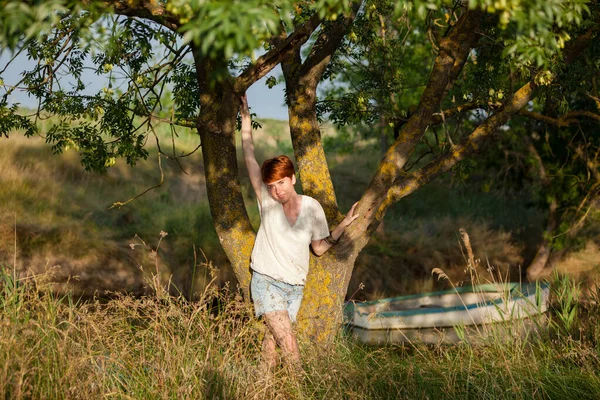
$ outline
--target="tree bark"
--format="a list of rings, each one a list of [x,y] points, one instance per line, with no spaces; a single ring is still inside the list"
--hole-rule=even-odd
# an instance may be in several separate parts
[[[234,92],[232,80],[222,81],[217,85],[208,81],[213,66],[211,62],[200,58],[194,50],[195,63],[200,89],[201,110],[197,122],[197,128],[201,138],[207,194],[214,226],[222,246],[231,264],[239,285],[242,289],[246,299],[249,299],[249,289],[250,277],[249,262],[254,242],[255,234],[247,213],[243,199],[236,156],[235,137],[236,128],[235,123],[239,105],[239,95]]]
[[[544,233],[542,242],[539,247],[533,260],[527,268],[526,272],[528,281],[534,281],[543,277],[543,271],[545,270],[551,255],[553,242],[552,235],[558,225],[557,206],[557,202],[554,200],[550,203],[549,208],[548,222]]]
[[[291,137],[303,192],[319,201],[323,207],[331,230],[342,220],[338,207],[335,193],[322,144],[319,124],[316,113],[317,89],[319,82],[332,55],[339,46],[353,20],[359,5],[357,1],[352,13],[326,27],[317,39],[304,63],[298,50],[281,63],[285,79]],[[330,249],[322,258],[311,257],[302,305],[298,317],[299,334],[309,336],[314,342],[329,344],[335,336],[341,320],[342,305],[347,288],[355,257],[341,256],[340,248]]]
[[[240,98],[250,85],[263,77],[286,57],[299,49],[321,22],[316,16],[299,27],[270,51],[261,57],[235,79],[228,74],[215,81],[215,70],[227,71],[226,63],[218,64],[215,60],[202,58],[197,48],[191,43],[200,94],[200,111],[196,125],[201,138],[207,193],[211,214],[216,232],[246,300],[250,299],[249,287],[251,277],[249,265],[256,234],[251,225],[243,200],[235,147],[236,119],[240,103]]]

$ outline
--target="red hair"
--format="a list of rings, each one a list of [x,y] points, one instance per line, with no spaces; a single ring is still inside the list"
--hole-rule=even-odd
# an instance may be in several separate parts
[[[285,155],[283,155],[264,161],[261,168],[262,179],[265,184],[272,182],[277,181],[286,177],[291,177],[295,175],[295,171],[294,166],[291,160]]]

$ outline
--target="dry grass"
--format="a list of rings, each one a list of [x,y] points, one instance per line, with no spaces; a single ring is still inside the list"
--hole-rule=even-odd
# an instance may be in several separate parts
[[[461,245],[456,226],[463,227],[469,232],[475,254],[475,266],[478,273],[487,279],[493,279],[499,274],[504,277],[509,276],[518,281],[521,273],[519,267],[523,263],[522,248],[516,244],[509,233],[496,231],[481,223],[476,224],[466,219],[441,218],[434,227],[436,233],[431,233],[432,226],[427,222],[417,224],[415,228],[398,233],[390,232],[372,239],[369,247],[358,257],[349,292],[363,283],[366,289],[361,291],[364,299],[373,299],[392,296],[398,293],[408,294],[449,288],[447,281],[440,281],[432,275],[433,268],[442,268],[453,282],[460,285],[470,282],[470,275],[467,269],[466,251]],[[390,276],[396,277],[391,281]]]
[[[102,398],[187,399],[409,399],[456,398],[530,399],[563,398],[593,399],[600,397],[600,354],[590,334],[576,341],[570,336],[560,336],[550,340],[545,331],[522,340],[486,340],[484,347],[461,343],[455,346],[425,346],[415,343],[379,348],[365,347],[341,335],[330,348],[320,348],[305,340],[301,341],[303,370],[292,372],[281,366],[267,374],[260,366],[260,341],[265,327],[252,316],[251,309],[237,294],[209,285],[196,302],[190,302],[163,294],[134,297],[125,294],[103,302],[96,300],[76,303],[70,295],[58,297],[45,292],[43,282],[35,280],[13,282],[9,269],[0,275],[0,397],[14,399],[37,398],[98,399]]]
[[[586,242],[584,248],[577,252],[568,255],[561,263],[557,269],[559,272],[572,274],[576,277],[586,277],[590,275],[595,275],[599,273],[600,265],[600,247],[592,240]]]
[[[21,276],[38,275],[50,269],[61,289],[89,294],[106,291],[129,291],[140,293],[145,291],[140,266],[155,264],[148,257],[148,251],[131,250],[130,243],[137,243],[136,234],[155,246],[160,231],[167,230],[171,235],[159,254],[162,274],[171,275],[176,286],[189,291],[201,290],[201,285],[190,281],[195,267],[194,245],[211,251],[213,260],[225,259],[211,228],[199,152],[181,162],[185,172],[176,163],[163,160],[165,182],[162,187],[150,192],[133,203],[119,209],[108,209],[115,202],[124,201],[159,183],[160,173],[156,160],[156,149],[150,146],[151,155],[148,161],[139,163],[134,169],[120,162],[105,174],[85,173],[75,152],[69,151],[59,156],[52,155],[50,148],[40,139],[26,139],[15,133],[7,140],[2,141],[3,157],[0,163],[3,173],[0,180],[0,262],[15,264]],[[182,138],[179,151],[193,150],[193,139]],[[233,276],[225,271],[220,272],[221,283],[231,280]]]

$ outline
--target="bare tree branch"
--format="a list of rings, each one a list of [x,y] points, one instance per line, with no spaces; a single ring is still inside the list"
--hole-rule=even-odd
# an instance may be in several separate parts
[[[536,86],[533,82],[529,82],[520,89],[502,109],[493,115],[477,128],[462,142],[455,146],[452,152],[438,157],[427,165],[399,180],[388,192],[387,198],[383,205],[390,204],[415,191],[439,175],[449,170],[464,158],[480,149],[484,142],[496,132],[497,128],[501,126],[507,122],[513,114],[517,113],[532,97]]]
[[[571,124],[580,122],[578,118],[586,118],[595,120],[600,122],[600,115],[594,113],[589,111],[576,111],[570,112],[564,115],[557,118],[553,118],[539,113],[533,112],[526,110],[520,110],[518,114],[523,116],[546,124],[555,126],[560,127],[565,127]]]
[[[302,46],[319,25],[322,22],[316,13],[304,24],[299,27],[291,34],[286,38],[277,43],[275,47],[261,57],[253,64],[248,67],[242,74],[237,77],[234,90],[238,93],[243,93],[251,85],[262,78],[284,59]]]

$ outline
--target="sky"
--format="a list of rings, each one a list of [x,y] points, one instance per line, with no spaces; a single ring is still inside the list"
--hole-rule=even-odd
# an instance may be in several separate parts
[[[279,83],[271,89],[268,88],[265,83],[266,77],[251,86],[247,93],[249,105],[258,117],[284,120],[288,120],[288,110],[284,103],[284,83]],[[269,74],[278,77],[282,75],[281,68],[278,66]]]
[[[288,119],[287,109],[284,104],[284,84],[280,83],[270,89],[265,85],[266,77],[255,83],[247,92],[250,107],[252,112],[257,114],[259,118],[286,120]],[[10,67],[3,72],[2,71],[6,62],[10,60],[10,55],[3,53],[0,56],[0,76],[6,85],[12,85],[19,81],[21,72],[29,68],[31,62],[23,55],[19,56],[12,62]],[[106,86],[106,82],[90,71],[86,71],[83,75],[83,80],[90,93],[96,92]],[[9,97],[9,104],[18,103],[25,107],[33,107],[37,104],[34,99],[28,97],[23,92],[19,92]],[[279,77],[282,73],[279,66],[268,75]],[[4,94],[4,89],[0,88],[0,95]]]

